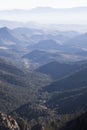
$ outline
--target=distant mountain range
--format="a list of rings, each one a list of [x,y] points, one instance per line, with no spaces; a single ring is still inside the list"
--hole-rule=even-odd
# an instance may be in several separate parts
[[[22,9],[8,10],[1,10],[0,12],[3,13],[10,13],[8,12],[15,13],[56,13],[60,12],[58,13],[67,12],[78,12],[76,13],[86,12],[87,11],[87,7],[80,7],[66,8],[59,8],[45,7],[35,7],[37,8],[33,8],[28,10],[29,9],[26,10]]]
[[[0,16],[2,19],[3,20],[8,20],[15,21],[16,18],[16,21],[27,22],[33,21],[33,22],[44,24],[49,24],[47,25],[52,24],[87,24],[87,7],[83,7],[71,8],[57,8],[41,7],[37,7],[37,8],[26,10],[4,10],[0,11]],[[37,25],[39,28],[40,24],[39,25],[39,27],[38,24]],[[20,20],[19,18],[20,16]]]
[[[38,50],[36,49],[27,54],[26,53],[23,57],[24,59],[28,59],[31,63],[32,61],[32,67],[33,65],[33,64],[37,63],[39,66],[42,65],[46,64],[53,61],[59,61],[57,60],[61,61],[65,61],[64,60],[66,56],[63,54],[63,56],[61,52],[57,52],[55,51],[51,52],[49,51],[50,45],[48,42],[49,48],[48,46],[48,50],[44,51],[46,50]],[[44,46],[43,44],[42,46]],[[55,45],[54,46],[55,48]]]
[[[58,8],[44,7],[39,7],[35,8],[29,11],[32,13],[65,13],[63,12],[68,13],[82,13],[80,12],[86,13],[87,11],[87,7],[81,7],[67,8]]]
[[[51,39],[46,39],[48,40],[43,40],[39,41],[39,43],[35,45],[31,46],[28,47],[32,49],[37,49],[50,50],[55,50],[53,49],[57,50],[59,46],[57,42],[56,41]]]
[[[87,46],[87,33],[82,33],[84,34],[80,34],[76,36],[75,37],[70,39],[71,40],[66,40],[68,41],[64,44],[66,44],[70,46],[76,46],[80,48],[82,47],[82,48]]]
[[[20,43],[20,41],[17,35],[11,30],[6,27],[4,27],[0,29],[0,45],[1,43],[6,45],[7,43],[8,45]]]

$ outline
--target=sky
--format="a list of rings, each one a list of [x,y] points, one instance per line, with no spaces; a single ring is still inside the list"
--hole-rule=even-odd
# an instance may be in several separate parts
[[[68,8],[77,7],[81,6],[79,7],[83,6],[87,6],[87,0],[0,0],[0,10],[13,9],[29,9],[39,7],[43,7],[43,6],[48,7],[63,8]]]

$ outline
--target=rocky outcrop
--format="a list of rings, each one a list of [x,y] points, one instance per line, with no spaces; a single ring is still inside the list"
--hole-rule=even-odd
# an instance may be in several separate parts
[[[18,118],[17,121],[20,128],[20,130],[29,130],[27,121],[22,118]]]
[[[5,114],[1,112],[0,113],[0,130],[20,130],[20,129],[17,122],[16,123],[16,119],[15,121],[12,117]]]

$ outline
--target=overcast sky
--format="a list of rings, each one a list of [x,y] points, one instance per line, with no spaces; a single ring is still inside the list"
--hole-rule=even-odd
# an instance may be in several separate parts
[[[0,10],[5,9],[27,9],[34,8],[40,6],[46,6],[58,8],[68,8],[82,6],[87,6],[87,0],[0,0]]]

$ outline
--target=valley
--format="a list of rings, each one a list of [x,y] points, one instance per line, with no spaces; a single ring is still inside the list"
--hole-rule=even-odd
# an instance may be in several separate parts
[[[87,40],[87,34],[79,32],[73,31],[65,31],[53,30],[38,28],[39,29],[34,28],[22,27],[15,28],[2,27],[0,30],[0,111],[7,114],[12,116],[20,125],[20,120],[22,121],[22,125],[26,126],[28,128],[20,130],[31,130],[35,125],[39,123],[43,126],[45,130],[60,130],[60,128],[65,130],[69,128],[66,125],[67,122],[72,125],[73,125],[74,120],[78,120],[78,118],[83,118],[86,113],[87,109],[87,102],[86,104],[87,96],[87,44],[86,46]],[[61,128],[65,126],[66,128]]]

